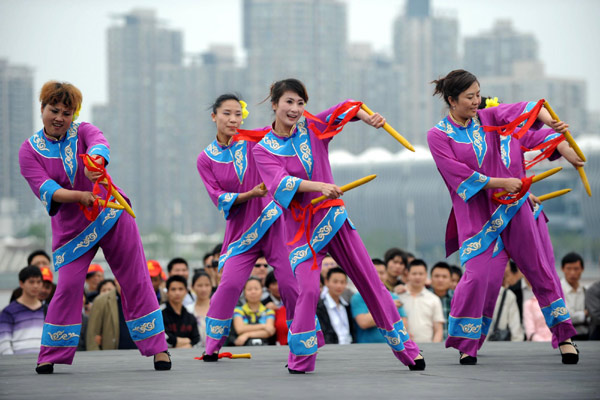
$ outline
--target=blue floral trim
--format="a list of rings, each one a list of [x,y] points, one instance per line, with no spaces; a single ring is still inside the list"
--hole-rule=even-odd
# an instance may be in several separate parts
[[[296,153],[290,138],[282,138],[274,134],[272,130],[263,137],[263,138],[258,144],[274,155],[280,156],[291,157],[296,156]]]
[[[474,116],[467,127],[456,127],[450,122],[449,117],[446,117],[437,124],[436,128],[445,133],[451,139],[458,143],[467,144],[471,143],[480,168],[487,152],[487,144],[485,140],[485,133],[482,128],[478,117]]]
[[[59,141],[52,141],[47,139],[41,130],[32,136],[29,141],[33,149],[39,154],[46,158],[62,158],[63,166],[71,184],[73,187],[78,165],[77,155],[78,139],[78,133],[79,123],[72,123],[63,139]]]
[[[347,213],[344,206],[336,206],[330,208],[324,217],[314,229],[311,240],[311,244],[315,252],[317,253],[324,248],[342,226],[347,219]],[[312,253],[308,244],[296,248],[291,252],[289,257],[292,270],[295,272],[296,267],[301,263],[311,258],[312,257]]]
[[[498,237],[495,244],[492,257],[495,257],[503,251],[505,247],[502,240],[501,236],[498,236]]]
[[[288,208],[290,203],[297,191],[300,185],[303,180],[297,177],[291,176],[285,176],[280,182],[274,194],[274,198],[283,208]]]
[[[101,240],[104,235],[110,231],[122,214],[123,210],[118,210],[110,208],[105,208],[92,223],[85,228],[81,233],[59,248],[54,251],[53,256],[53,262],[56,272],[63,266],[68,264],[74,261],[91,249]]]
[[[104,158],[105,162],[105,165],[108,165],[110,161],[110,150],[107,145],[101,144],[96,144],[89,149],[87,154],[92,155],[98,155]]]
[[[527,200],[527,195],[516,202],[507,205],[503,204],[499,206],[482,228],[480,232],[463,242],[460,247],[460,260],[462,265],[472,258],[484,252],[490,245],[496,241],[500,234],[506,227],[512,218]]]
[[[40,187],[40,200],[49,215],[52,216],[51,212],[52,208],[52,199],[53,195],[57,190],[62,188],[58,183],[53,180],[48,179]]]
[[[290,137],[286,138],[282,138],[276,135],[271,131],[265,135],[265,136],[258,144],[274,155],[289,157],[297,156],[303,167],[309,179],[311,180],[314,162],[312,154],[312,150],[310,136],[306,127],[306,121],[302,120],[296,125],[296,129]]]
[[[248,166],[247,147],[247,143],[244,141],[237,141],[230,145],[225,147],[220,146],[215,139],[204,151],[207,156],[212,160],[219,163],[228,164],[232,163],[240,184],[242,183]]]
[[[543,314],[548,327],[551,328],[558,324],[570,319],[570,315],[568,310],[563,299],[559,298],[548,306],[541,308]]]
[[[378,328],[379,331],[385,339],[388,344],[394,351],[399,352],[404,351],[405,349],[404,343],[409,340],[409,336],[407,330],[405,329],[402,319],[394,324],[392,332],[381,328]]]
[[[222,194],[218,198],[218,204],[217,208],[222,214],[226,221],[229,217],[229,211],[233,206],[236,200],[240,193],[227,192]]]
[[[521,114],[521,115],[531,111],[535,106],[538,103],[534,102],[528,102],[525,107]],[[518,128],[520,128],[524,126],[527,123],[528,119],[527,119],[523,121],[518,125]]]
[[[507,168],[509,168],[511,164],[510,149],[510,145],[512,137],[512,135],[504,136],[500,135],[501,157],[504,164]]]
[[[482,323],[481,334],[487,336],[493,319],[489,317],[483,316],[482,317]]]
[[[221,320],[209,317],[206,317],[206,335],[212,339],[219,341],[224,337],[228,337],[230,334],[230,328],[232,320],[231,318],[226,320]]]
[[[146,315],[126,322],[132,340],[136,342],[142,340],[147,339],[164,331],[164,324],[161,310],[158,309]]]
[[[482,318],[478,318],[458,317],[449,316],[448,327],[448,336],[466,338],[466,339],[479,340],[481,336],[482,324]]]
[[[242,235],[238,240],[229,244],[225,253],[221,255],[219,259],[218,270],[222,269],[225,262],[230,257],[241,254],[249,250],[257,243],[258,243],[271,226],[282,214],[281,208],[274,201],[270,201],[256,220]]]
[[[491,178],[477,172],[473,172],[473,174],[462,182],[458,187],[456,191],[460,198],[465,202],[466,202],[477,193],[484,188]]]
[[[543,205],[535,203],[533,207],[534,218],[536,221],[539,217],[543,209]]]
[[[288,332],[288,343],[291,353],[297,356],[309,356],[317,353],[318,347],[318,342],[316,332],[315,330],[299,333],[294,334],[290,329]]]
[[[42,335],[41,345],[47,347],[77,347],[80,339],[81,324],[65,325],[56,325],[48,323],[44,323]]]

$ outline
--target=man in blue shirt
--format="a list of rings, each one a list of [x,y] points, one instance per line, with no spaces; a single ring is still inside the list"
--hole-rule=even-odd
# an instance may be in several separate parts
[[[386,343],[386,341],[379,331],[360,293],[355,293],[351,299],[351,307],[352,315],[356,324],[356,343]],[[387,277],[386,272],[386,265],[381,259],[372,259],[373,263],[379,275],[382,284],[385,283]],[[396,304],[399,313],[403,320],[405,326],[407,326],[407,322],[406,314],[397,295],[392,292],[392,297]]]

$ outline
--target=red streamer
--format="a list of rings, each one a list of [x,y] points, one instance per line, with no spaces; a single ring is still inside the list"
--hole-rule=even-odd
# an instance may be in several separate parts
[[[312,233],[310,230],[312,219],[316,211],[326,208],[330,208],[336,206],[343,206],[344,202],[340,199],[330,199],[320,203],[319,205],[315,206],[309,202],[307,206],[302,207],[298,201],[294,200],[291,203],[290,208],[292,212],[292,216],[295,221],[300,223],[300,226],[293,239],[288,245],[292,245],[298,241],[299,241],[303,234],[306,234],[307,243],[313,256],[313,264],[311,269],[315,270],[318,268],[316,254],[311,244],[311,239]]]
[[[519,139],[528,131],[535,121],[545,101],[544,99],[540,99],[532,110],[526,113],[521,114],[518,118],[507,124],[502,126],[483,126],[484,131],[487,132],[494,131],[503,136],[511,135],[517,139]],[[521,122],[527,120],[524,126],[520,128],[518,132],[515,132],[515,130]]]
[[[249,130],[237,129],[237,134],[233,136],[232,141],[233,142],[245,140],[255,142],[259,142],[271,129],[270,127],[266,127],[259,130]]]
[[[332,137],[341,132],[344,126],[354,118],[361,109],[362,102],[351,102],[349,101],[339,106],[331,115],[327,123],[305,110],[303,114],[305,118],[309,121],[308,127],[314,132],[319,139],[324,139]],[[315,122],[326,125],[325,129],[322,131],[316,127]],[[337,122],[339,116],[345,113],[347,113],[341,121]]]
[[[107,204],[111,196],[113,188],[112,181],[104,166],[105,159],[100,156],[100,161],[93,160],[92,157],[87,154],[80,154],[86,168],[93,172],[100,172],[101,175],[94,184],[92,192],[96,196],[100,196],[101,192],[101,187],[100,183],[104,180],[107,182],[105,204]],[[94,221],[104,207],[99,206],[99,197],[97,197],[94,201],[93,205],[89,208],[86,207],[80,204],[80,208],[83,212],[86,218],[90,221]]]
[[[527,177],[521,178],[522,183],[522,187],[520,191],[516,194],[509,194],[505,196],[507,197],[502,198],[498,198],[493,195],[493,201],[500,204],[511,204],[516,202],[525,196],[529,190],[532,183],[532,180],[535,175],[530,176],[532,177]]]
[[[531,160],[524,160],[524,164],[526,171],[538,163],[550,157],[554,152],[560,143],[567,139],[562,135],[559,136],[544,143],[542,143],[532,149],[528,149],[523,147],[521,148],[525,151],[541,151],[541,153]]]

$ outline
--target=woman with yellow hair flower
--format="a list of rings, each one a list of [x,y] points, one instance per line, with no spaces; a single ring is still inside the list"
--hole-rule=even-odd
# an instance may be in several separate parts
[[[216,139],[200,153],[197,162],[197,167],[210,198],[226,220],[226,227],[222,250],[218,265],[219,270],[223,272],[219,286],[211,299],[211,303],[206,318],[206,350],[202,360],[209,362],[218,360],[218,352],[229,336],[234,309],[246,282],[250,276],[258,258],[264,255],[269,265],[273,266],[288,321],[292,320],[298,293],[297,285],[288,258],[289,250],[282,240],[284,227],[281,208],[275,203],[263,185],[251,150],[257,143],[242,140],[234,141],[233,139],[244,118],[248,115],[246,104],[233,94],[225,94],[218,97],[212,107],[212,117],[217,129]],[[252,338],[265,338],[266,330],[236,333]],[[256,265],[257,268],[267,268],[267,265]]]

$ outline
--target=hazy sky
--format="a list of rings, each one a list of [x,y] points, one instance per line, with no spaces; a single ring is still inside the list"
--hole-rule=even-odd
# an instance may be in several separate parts
[[[193,54],[206,50],[210,44],[235,44],[239,56],[243,54],[242,44],[241,8],[242,0],[55,0],[51,1],[31,0],[0,0],[0,58],[7,58],[11,64],[25,64],[34,68],[36,96],[43,82],[54,79],[70,81],[82,89],[84,100],[81,120],[90,120],[91,105],[107,101],[106,30],[113,22],[111,15],[127,12],[134,8],[154,8],[167,27],[183,31],[185,51]],[[472,0],[431,0],[435,12],[457,17],[459,21],[461,47],[464,36],[473,35],[489,29],[497,18],[511,18],[517,31],[533,33],[539,41],[541,58],[549,76],[583,79],[588,83],[588,97],[589,109],[600,110],[600,98],[593,93],[600,93],[600,77],[597,71],[600,64],[600,45],[595,44],[600,36],[600,0],[502,0],[494,1]],[[393,21],[403,9],[404,0],[346,0],[348,7],[348,34],[351,42],[369,42],[376,49],[391,53]]]

